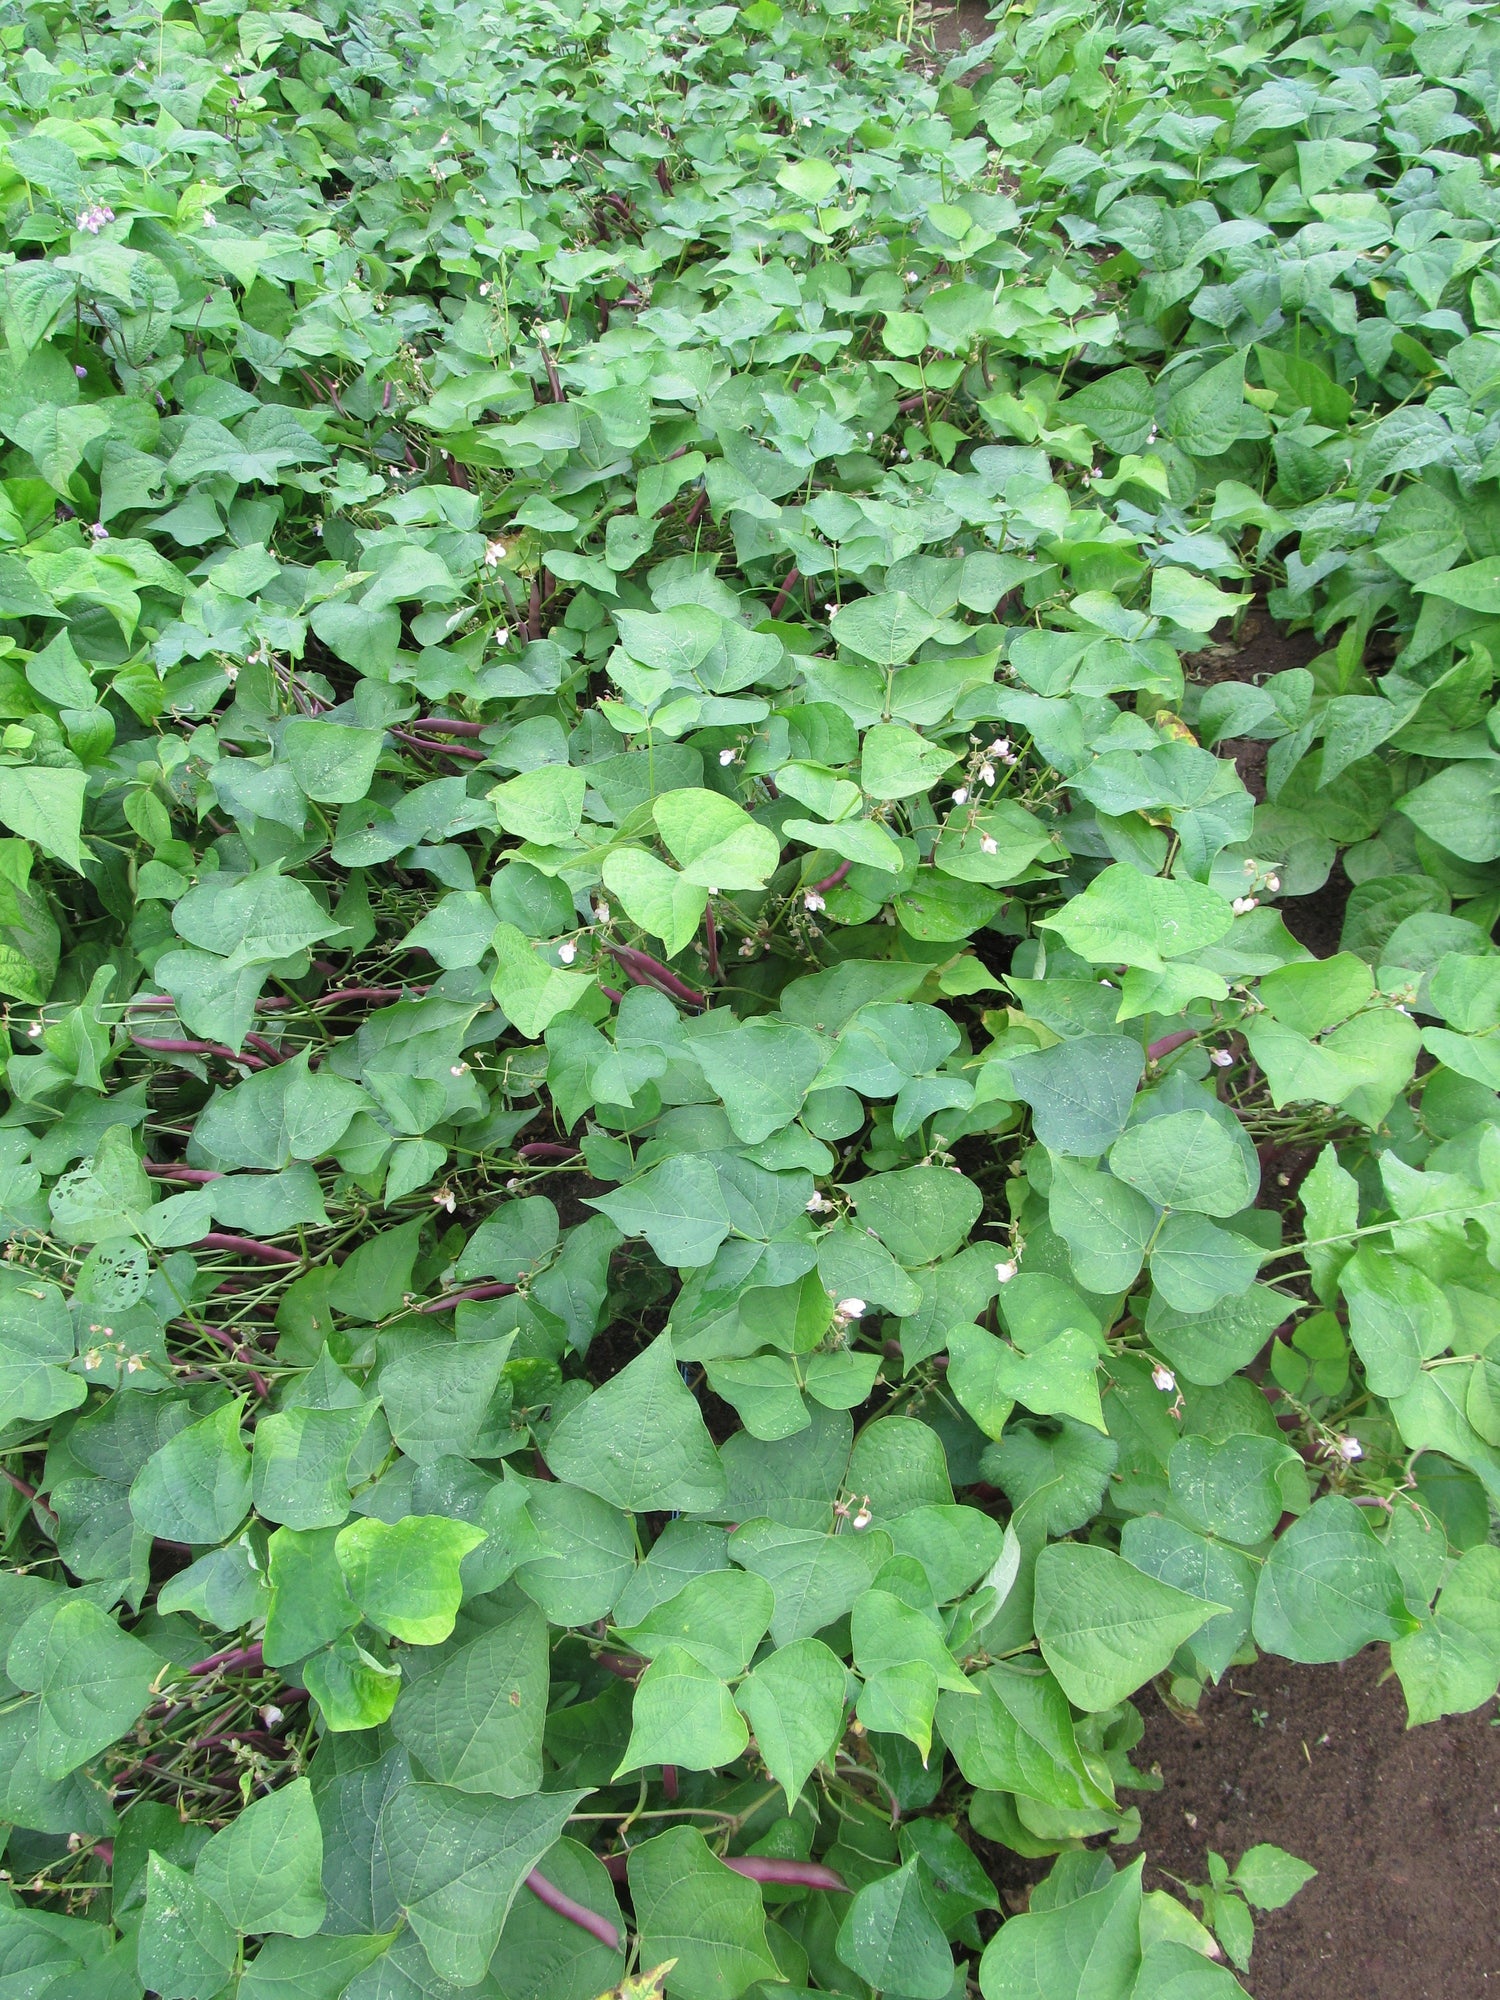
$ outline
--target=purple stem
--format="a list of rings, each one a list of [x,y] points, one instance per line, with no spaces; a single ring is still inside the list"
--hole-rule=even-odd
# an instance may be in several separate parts
[[[211,1055],[258,1070],[268,1066],[258,1057],[238,1053],[225,1045],[196,1039],[132,1036],[134,1045],[147,1051],[172,1054]]]
[[[483,763],[488,756],[485,751],[459,743],[446,743],[426,738],[399,728],[392,728],[389,732],[395,739],[415,749],[459,759]]]
[[[538,1141],[528,1143],[518,1148],[517,1158],[526,1161],[565,1160],[580,1157],[580,1147],[552,1142]]]
[[[840,885],[849,874],[853,864],[850,860],[845,860],[827,877],[818,882],[807,886],[816,894],[821,894]]]
[[[848,1893],[847,1885],[835,1870],[814,1862],[748,1856],[744,1857],[724,1857],[725,1865],[749,1879],[763,1883],[802,1887]]]
[[[301,1262],[299,1254],[258,1240],[219,1232],[210,1232],[192,1247],[201,1250],[221,1250],[236,1253],[265,1263],[294,1264]]]
[[[473,1285],[444,1295],[435,1300],[425,1302],[415,1307],[418,1313],[432,1313],[444,1310],[460,1302],[472,1300],[484,1300],[513,1294],[517,1288],[514,1284],[497,1282]]]
[[[258,1050],[273,1064],[280,1064],[286,1060],[284,1053],[266,1038],[258,1033],[251,1031],[245,1034],[245,1041]]]
[[[621,1949],[621,1941],[615,1926],[604,1916],[588,1908],[560,1890],[534,1868],[525,1879],[525,1886],[547,1907],[560,1916],[576,1925],[613,1950]]]
[[[1198,1030],[1184,1029],[1169,1034],[1148,1045],[1147,1056],[1150,1061],[1158,1060],[1196,1038]]]
[[[769,608],[769,615],[773,620],[780,617],[793,590],[800,580],[800,573],[795,564],[789,571]]]
[[[143,1160],[142,1165],[148,1176],[159,1179],[176,1181],[191,1185],[206,1185],[222,1177],[220,1173],[209,1170],[191,1168],[170,1163],[160,1163],[150,1160]]]
[[[611,945],[605,949],[634,980],[654,986],[668,996],[696,1009],[704,1009],[708,1004],[704,996],[686,984],[666,966],[650,955],[633,948]]]
[[[189,1666],[186,1670],[190,1676],[200,1677],[221,1669],[229,1670],[243,1668],[259,1670],[264,1666],[262,1645],[258,1642],[246,1646],[225,1649]]]
[[[492,726],[478,721],[436,716],[425,716],[416,719],[413,728],[435,735],[478,737],[486,727]]]

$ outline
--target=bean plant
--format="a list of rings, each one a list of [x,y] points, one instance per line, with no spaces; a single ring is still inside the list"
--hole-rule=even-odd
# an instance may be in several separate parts
[[[220,0],[3,0],[0,87],[0,1234],[0,1987],[18,2000],[800,2000],[1231,2000],[1255,1931],[1313,1872],[1267,1843],[1208,1856],[1206,1883],[1146,1888],[1142,1695],[1186,1714],[1237,1665],[1387,1652],[1413,1724],[1485,1705],[1500,1674],[1500,975],[1500,741],[1492,695],[1500,642],[1500,22],[1466,0],[1014,5],[954,52],[892,0],[320,0],[266,12]],[[1250,671],[1246,618],[1277,625],[1301,665]],[[1318,891],[1340,937],[1314,953],[1288,903]]]

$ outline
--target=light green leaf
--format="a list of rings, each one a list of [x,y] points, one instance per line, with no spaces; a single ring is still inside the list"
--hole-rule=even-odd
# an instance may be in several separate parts
[[[732,1763],[745,1749],[749,1732],[726,1683],[680,1645],[663,1645],[635,1688],[631,1738],[614,1778],[647,1765],[674,1763],[696,1771],[713,1769]]]
[[[138,1936],[137,1958],[139,1978],[162,2000],[210,2000],[226,1988],[238,1955],[238,1939],[216,1903],[196,1885],[191,1876],[153,1852],[147,1858],[145,1907]]]
[[[485,1530],[446,1517],[412,1515],[390,1524],[371,1515],[340,1531],[334,1548],[350,1597],[372,1624],[411,1644],[432,1646],[452,1633],[462,1593],[458,1570],[463,1558],[486,1539]]]
[[[685,949],[697,933],[709,900],[707,887],[699,886],[643,849],[630,847],[613,850],[603,862],[602,877],[606,889],[616,896],[632,921],[663,942],[669,959]]]
[[[667,848],[682,868],[686,882],[713,889],[759,889],[779,864],[780,845],[775,834],[752,819],[748,813],[719,794],[685,786],[657,797],[654,809],[655,823]]]
[[[640,1938],[639,1961],[645,1967],[675,1959],[666,1989],[674,2000],[736,2000],[755,1980],[777,1980],[781,1976],[767,1944],[763,1901],[759,1886],[734,1872],[713,1856],[700,1832],[679,1826],[630,1849],[629,1880]]]
[[[542,845],[562,845],[576,835],[581,824],[587,780],[583,770],[567,765],[550,764],[523,773],[493,788],[488,794],[502,828],[522,840]]]
[[[942,773],[958,761],[954,754],[928,741],[917,732],[903,725],[881,723],[868,728],[863,739],[861,759],[861,786],[868,796],[883,800],[901,799],[928,791]],[[843,621],[839,622],[839,637],[843,638]]]
[[[162,1662],[154,1652],[127,1634],[86,1596],[72,1592],[46,1600],[25,1618],[10,1640],[4,1671],[17,1687],[40,1697],[35,1753],[37,1767],[44,1779],[59,1781],[122,1736],[147,1705]]]
[[[170,1540],[201,1544],[224,1542],[239,1528],[250,1508],[252,1496],[252,1462],[239,1433],[244,1399],[238,1399],[182,1430],[152,1455],[130,1485],[130,1510],[137,1523],[151,1535]]]
[[[1036,1564],[1034,1619],[1043,1657],[1073,1704],[1087,1711],[1100,1711],[1126,1698],[1167,1665],[1178,1646],[1224,1607],[1208,1604],[1142,1573],[1120,1556],[1100,1546],[1056,1542],[1043,1549]]]
[[[1214,1117],[1204,1110],[1187,1110],[1147,1119],[1131,1128],[1110,1148],[1110,1171],[1137,1188],[1159,1207],[1190,1210],[1219,1217],[1234,1215],[1254,1199],[1259,1174],[1253,1175],[1244,1150]]]
[[[1308,1664],[1346,1659],[1371,1641],[1396,1639],[1417,1626],[1406,1608],[1400,1575],[1361,1510],[1340,1495],[1322,1497],[1274,1543],[1257,1586],[1253,1624],[1255,1640],[1268,1652]]]

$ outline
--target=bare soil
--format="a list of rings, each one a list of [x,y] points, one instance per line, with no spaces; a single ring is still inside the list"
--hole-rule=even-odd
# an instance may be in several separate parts
[[[1400,1688],[1385,1672],[1384,1649],[1371,1649],[1340,1666],[1308,1667],[1270,1658],[1231,1672],[1204,1699],[1198,1729],[1183,1723],[1152,1695],[1142,1701],[1147,1733],[1132,1761],[1161,1770],[1163,1790],[1134,1796],[1142,1808],[1148,1887],[1206,1880],[1209,1847],[1233,1864],[1249,1846],[1273,1841],[1317,1867],[1319,1873],[1284,1910],[1260,1917],[1247,1988],[1260,2000],[1478,2000],[1500,1993],[1500,1724],[1493,1701],[1480,1711],[1408,1731]]]

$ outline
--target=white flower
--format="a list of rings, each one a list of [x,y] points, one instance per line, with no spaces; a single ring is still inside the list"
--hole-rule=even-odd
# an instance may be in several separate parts
[[[1209,1051],[1209,1058],[1211,1063],[1221,1068],[1230,1066],[1234,1060],[1232,1052],[1227,1049],[1217,1048]]]
[[[979,774],[982,782],[987,786],[993,786],[996,780],[995,768],[992,763],[986,762],[981,766]]]
[[[811,1214],[820,1214],[829,1210],[832,1205],[820,1191],[816,1191],[805,1205],[806,1211]]]
[[[719,763],[721,768],[726,768],[735,763],[739,752],[732,748],[724,748],[719,751]]]
[[[29,1037],[33,1039],[40,1038],[43,1033],[43,1025],[39,1022],[35,1022],[30,1027],[28,1031]]]
[[[803,899],[805,907],[808,911],[817,912],[823,911],[826,906],[824,897],[812,889],[803,891]]]
[[[1363,1458],[1363,1448],[1357,1439],[1349,1435],[1343,1435],[1336,1440],[1336,1448],[1338,1455],[1348,1464]]]
[[[1265,887],[1270,894],[1279,893],[1281,886],[1279,877],[1271,873],[1266,879]]]
[[[484,557],[484,564],[486,568],[494,568],[506,558],[506,548],[503,542],[499,540],[487,541]]]
[[[214,211],[210,209],[206,209],[203,213],[202,218],[202,223],[205,228],[212,229],[216,226],[216,217]]]
[[[144,1359],[138,1354],[133,1354],[128,1357],[126,1364],[126,1373],[131,1374],[143,1371],[146,1365]]]
[[[577,944],[569,939],[558,946],[558,957],[563,965],[572,965],[577,955]]]
[[[868,1528],[873,1518],[868,1502],[867,1495],[852,1518],[851,1525],[855,1531],[862,1531]]]
[[[1016,1262],[1011,1260],[997,1262],[994,1267],[997,1280],[1002,1285],[1009,1283],[1017,1274],[1018,1266]]]
[[[981,837],[981,849],[984,854],[992,856],[998,853],[998,842],[994,837],[984,833]]]
[[[866,1301],[855,1296],[838,1301],[836,1313],[839,1318],[849,1320],[861,1318],[868,1309]]]
[[[1251,896],[1244,896],[1233,899],[1232,908],[1234,914],[1239,915],[1246,914],[1252,911],[1258,906],[1256,898]]]
[[[1152,1380],[1155,1387],[1164,1394],[1176,1391],[1177,1383],[1174,1373],[1163,1364],[1157,1363],[1152,1370]]]
[[[958,806],[963,806],[967,801],[969,796],[968,787],[960,786],[952,793],[952,803]]]
[[[450,1214],[454,1214],[456,1207],[456,1199],[451,1190],[445,1186],[432,1195],[432,1200],[434,1204],[443,1208]]]
[[[469,1063],[462,1063],[450,1066],[450,1074],[456,1077],[460,1077],[469,1071],[470,1067]]]
[[[594,904],[595,921],[600,924],[609,924],[611,916],[610,905],[606,902],[600,901]]]
[[[904,274],[905,282],[909,284],[916,284],[919,280],[918,272],[913,271],[909,271]]]
[[[272,1729],[284,1719],[284,1711],[278,1706],[274,1704],[267,1704],[259,1710],[261,1719],[267,1729]]]
[[[485,281],[478,286],[479,297],[488,297],[491,288],[489,282]]]
[[[235,663],[225,663],[223,670],[226,681],[233,686],[237,680],[240,669]]]

